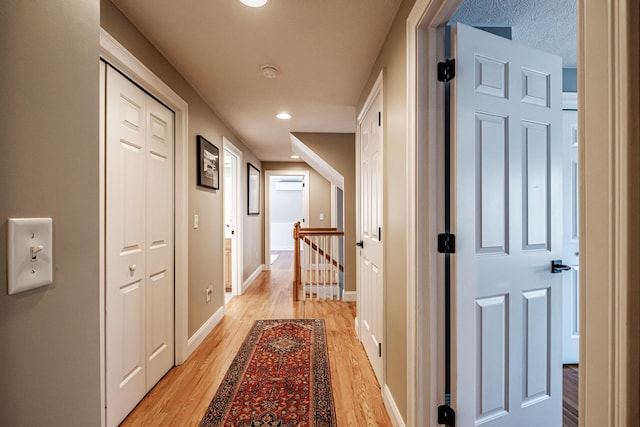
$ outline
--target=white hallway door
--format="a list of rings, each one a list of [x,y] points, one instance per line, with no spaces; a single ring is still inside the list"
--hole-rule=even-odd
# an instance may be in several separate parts
[[[106,90],[106,336],[107,425],[117,426],[143,397],[174,364],[174,301],[173,176],[174,114],[111,67],[107,65]]]
[[[578,122],[576,110],[564,110],[563,115],[563,196],[564,209],[563,214],[564,220],[563,235],[563,264],[570,266],[571,270],[563,275],[563,364],[575,364],[579,362],[579,251],[578,170]]]
[[[562,274],[551,274],[550,262],[562,256],[562,232],[561,59],[458,23],[452,29],[453,56],[456,61],[456,74],[451,87],[452,123],[452,169],[453,231],[457,237],[456,253],[453,257],[454,345],[454,402],[459,426],[521,426],[558,427],[562,425]]]
[[[383,384],[383,264],[383,251],[381,238],[382,216],[382,151],[383,134],[382,129],[382,94],[380,90],[375,96],[359,123],[360,145],[360,214],[359,223],[361,247],[358,251],[359,274],[358,283],[360,300],[358,305],[359,310],[360,338],[377,377],[379,384]]]

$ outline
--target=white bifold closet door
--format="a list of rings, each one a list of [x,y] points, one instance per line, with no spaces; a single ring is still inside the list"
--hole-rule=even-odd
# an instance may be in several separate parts
[[[174,364],[174,250],[173,187],[174,113],[135,85],[112,67],[107,66],[106,79],[106,341],[106,385],[107,425],[117,426],[145,395]]]

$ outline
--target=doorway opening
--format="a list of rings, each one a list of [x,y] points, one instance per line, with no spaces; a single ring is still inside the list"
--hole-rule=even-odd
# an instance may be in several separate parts
[[[227,138],[223,137],[223,149],[224,153],[223,172],[224,214],[224,280],[225,304],[234,296],[241,295],[242,291],[241,277],[242,271],[242,226],[241,217],[242,207],[241,174],[242,154]]]
[[[434,6],[424,5],[421,10],[417,6],[409,17],[410,24],[415,21],[415,34],[408,33],[409,50],[413,49],[412,43],[416,45],[419,53],[415,58],[410,55],[408,65],[410,75],[409,79],[413,86],[409,88],[410,96],[410,109],[419,113],[409,117],[410,133],[409,137],[417,141],[416,146],[408,148],[415,150],[415,156],[418,160],[415,165],[409,164],[409,168],[415,167],[416,206],[435,205],[442,206],[444,201],[443,187],[444,152],[441,146],[444,136],[444,117],[439,114],[442,109],[441,99],[443,99],[444,89],[442,83],[438,83],[434,72],[437,68],[435,62],[444,60],[444,28],[463,1],[438,1]],[[408,278],[416,284],[415,289],[410,289],[409,299],[413,298],[413,291],[418,302],[414,307],[409,303],[409,317],[415,319],[415,325],[428,324],[432,327],[427,331],[417,329],[417,356],[416,365],[418,370],[416,374],[420,375],[420,366],[430,366],[431,378],[440,378],[440,384],[436,387],[432,387],[427,384],[417,386],[415,396],[431,396],[431,401],[434,406],[444,403],[446,399],[444,392],[444,378],[439,373],[444,371],[444,360],[441,355],[421,351],[421,347],[426,348],[430,347],[441,348],[444,341],[444,322],[441,306],[445,296],[440,284],[444,282],[442,262],[443,257],[434,253],[429,247],[410,240],[409,245],[415,244],[417,248],[416,258],[408,262],[422,263],[424,258],[429,260],[427,266],[416,265],[414,277]],[[428,209],[425,216],[409,217],[409,226],[410,234],[414,230],[421,240],[432,242],[437,241],[437,234],[444,231],[444,220],[442,214],[432,209]],[[464,73],[482,77],[493,77],[487,74],[483,76],[484,72],[489,72],[493,69],[498,70],[505,64],[498,61],[491,61],[489,55],[482,55],[476,57],[482,63],[479,68],[474,66],[457,69],[459,64],[456,64],[456,78]],[[510,119],[501,124],[501,117],[507,117],[508,112],[504,114],[488,114],[470,123],[469,127],[472,131],[479,121],[487,124],[487,129],[496,130],[505,123],[511,128],[524,126],[520,120]],[[514,295],[510,300],[505,290],[506,299],[502,305],[498,299],[481,301],[487,304],[474,308],[478,310],[484,310],[487,315],[493,315],[492,310],[502,307],[506,308],[510,305],[519,305],[523,304],[522,296]],[[562,89],[558,82],[558,77],[554,71],[555,86],[553,93],[555,107],[561,104]],[[427,412],[417,408],[415,412],[409,416],[410,424],[414,415],[418,425],[426,424],[425,419]],[[527,290],[529,298],[526,302],[533,308],[537,300],[541,301],[545,299],[542,294],[531,293]],[[483,11],[482,15],[494,17],[501,15],[504,11],[492,11],[486,7],[479,7],[478,2],[474,2],[478,9]],[[482,83],[489,83],[480,89],[490,93],[496,93],[494,83],[503,81],[499,78],[490,82],[486,80]],[[543,129],[536,129],[536,125],[542,123],[540,120],[530,120],[528,129],[534,134]],[[508,94],[513,98],[520,98],[521,86],[516,85]],[[508,75],[511,71],[520,73],[521,69],[510,62],[504,75]],[[509,250],[513,251],[522,246],[519,240],[515,245],[512,241],[510,247],[505,247],[507,256]],[[500,24],[485,22],[468,22],[474,26],[491,26]],[[538,250],[547,250],[543,247],[537,249],[533,243],[524,241],[530,246],[526,249],[532,253]],[[419,285],[423,279],[435,284],[427,289],[422,289]],[[510,318],[497,315],[494,319],[497,325],[504,320],[504,325]],[[547,175],[548,182],[552,182],[555,187],[559,187],[562,178],[550,180]],[[493,415],[500,416],[501,412],[497,410],[494,414],[488,414],[487,422],[493,420]],[[562,213],[553,217],[553,222],[562,222]],[[533,80],[546,75],[542,74],[529,73]],[[475,240],[478,236],[473,233],[470,237],[466,236],[467,242]],[[511,328],[520,331],[522,324],[512,324]],[[523,231],[511,231],[511,235],[523,236]],[[561,329],[561,321],[554,321],[556,330]],[[555,250],[559,249],[559,244],[545,236],[540,236],[554,242]],[[458,243],[462,244],[460,236],[456,236],[456,252],[458,248]],[[513,183],[510,189],[517,187],[522,188],[522,183]],[[498,161],[496,165],[505,169],[506,163]],[[514,208],[521,209],[527,209],[526,205],[519,204]],[[510,375],[519,374],[521,370],[510,370]],[[510,401],[512,405],[520,406],[511,396]],[[559,126],[554,124],[554,135],[557,135]],[[465,409],[471,411],[470,417],[474,416],[473,406]],[[548,271],[548,261],[540,270]],[[426,117],[420,117],[420,111],[427,111]],[[501,138],[502,133],[497,131],[495,135],[497,139]],[[497,257],[498,255],[486,253],[485,257]],[[531,397],[530,403],[537,402],[537,398]],[[559,362],[554,362],[554,366],[561,366],[561,358]],[[455,406],[457,397],[453,395],[452,400]],[[526,100],[534,104],[533,96]],[[553,295],[558,295],[563,292],[555,290]],[[558,259],[563,258],[563,253],[558,253]],[[411,94],[414,90],[417,94],[413,99]],[[561,138],[554,136],[555,144]],[[469,188],[470,193],[474,188],[473,183]],[[415,407],[419,408],[420,402],[415,402]],[[503,152],[505,160],[509,153]],[[413,396],[408,396],[411,405]],[[505,244],[509,242],[505,233]],[[454,347],[454,358],[458,349]],[[492,168],[489,173],[495,172],[496,168]],[[575,21],[575,9],[572,17]],[[415,68],[416,75],[411,76]],[[461,280],[458,276],[452,280]],[[562,71],[562,64],[560,64],[559,71]],[[472,207],[476,206],[471,199]],[[509,232],[509,226],[504,230]],[[457,252],[454,257],[459,258]],[[556,302],[560,298],[555,296]],[[536,68],[522,71],[531,71]],[[476,163],[471,167],[477,167]],[[475,339],[471,338],[472,344]],[[517,141],[518,137],[512,140]],[[457,297],[454,293],[453,298]],[[410,128],[415,125],[414,129]]]
[[[280,171],[265,171],[265,192],[266,196],[265,205],[265,263],[266,269],[270,269],[270,265],[274,263],[280,255],[292,256],[294,248],[293,234],[294,224],[299,221],[304,228],[308,218],[308,189],[309,171],[282,170]]]

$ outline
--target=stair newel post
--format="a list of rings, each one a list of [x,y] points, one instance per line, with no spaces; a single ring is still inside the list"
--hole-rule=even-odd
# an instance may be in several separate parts
[[[293,235],[294,241],[294,271],[293,296],[293,300],[295,303],[298,299],[298,290],[301,282],[300,253],[300,242],[299,238],[300,226],[300,222],[296,222],[294,225]]]

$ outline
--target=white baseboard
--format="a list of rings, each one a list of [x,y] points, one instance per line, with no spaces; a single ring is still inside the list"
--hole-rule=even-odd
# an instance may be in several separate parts
[[[406,427],[406,425],[395,402],[387,385],[385,385],[383,389],[383,402],[394,427]]]
[[[242,292],[240,293],[244,293],[246,290],[253,282],[258,276],[265,268],[265,264],[261,264],[244,282],[242,286]]]
[[[186,360],[195,350],[222,319],[224,315],[224,306],[222,306],[195,332],[193,336],[188,339],[187,344],[187,353],[185,359]]]
[[[357,292],[355,291],[343,291],[343,301],[348,302],[356,302],[357,300]]]
[[[359,339],[360,339],[360,334],[358,318],[356,316],[354,322],[355,332],[356,334]]]

